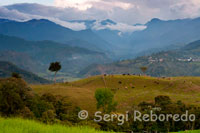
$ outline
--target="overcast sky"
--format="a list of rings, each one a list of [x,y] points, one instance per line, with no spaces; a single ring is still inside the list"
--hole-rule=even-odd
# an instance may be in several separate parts
[[[55,6],[56,8],[35,7],[29,11],[19,11],[25,13],[29,13],[32,15],[44,16],[52,17],[60,19],[72,20],[73,19],[106,19],[108,18],[118,22],[121,22],[129,24],[141,23],[145,23],[153,18],[158,18],[166,20],[171,19],[176,19],[200,17],[200,0],[0,0],[0,6],[7,5],[18,3],[36,3],[41,4],[47,6]],[[0,14],[2,13],[0,9]]]
[[[0,5],[7,5],[19,3],[38,3],[46,5],[53,5],[54,0],[0,0]]]

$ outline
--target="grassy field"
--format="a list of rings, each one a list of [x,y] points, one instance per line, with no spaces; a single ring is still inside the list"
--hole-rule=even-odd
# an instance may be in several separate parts
[[[153,102],[155,97],[159,95],[166,95],[170,97],[174,101],[180,100],[187,104],[193,104],[198,105],[200,102],[200,77],[185,77],[163,78],[158,78],[143,76],[133,76],[125,75],[127,76],[117,75],[111,75],[105,77],[106,84],[107,88],[112,89],[115,94],[115,99],[118,103],[118,111],[123,112],[128,110],[134,105],[136,105],[143,101]],[[61,83],[54,85],[55,84],[49,85],[31,85],[34,91],[41,95],[45,93],[51,93],[57,95],[67,96],[74,104],[80,106],[81,108],[93,113],[96,109],[96,101],[94,97],[95,91],[98,88],[104,88],[105,86],[103,80],[101,76],[94,76],[96,77],[91,77],[84,79],[72,82],[66,83]]]
[[[69,127],[61,125],[47,125],[31,120],[26,120],[18,118],[10,118],[8,119],[0,118],[0,133],[115,133],[113,132],[108,132],[98,131],[94,129],[87,127]],[[200,131],[198,130],[194,130],[196,131],[189,131],[177,132],[180,133],[199,133]]]
[[[200,130],[195,130],[191,131],[184,131],[176,132],[177,133],[200,133]],[[175,132],[174,132],[174,133],[175,133]]]
[[[106,133],[102,131],[97,131],[94,129],[86,127],[68,127],[60,125],[49,125],[41,124],[41,123],[29,120],[25,120],[17,118],[12,118],[14,119],[9,118],[9,119],[0,118],[0,133]]]

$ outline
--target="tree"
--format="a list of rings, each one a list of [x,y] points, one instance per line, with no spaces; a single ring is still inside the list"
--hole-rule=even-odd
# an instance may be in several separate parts
[[[155,98],[155,104],[161,106],[163,106],[168,105],[172,103],[170,97],[168,96],[161,95],[156,97]]]
[[[60,62],[52,62],[49,67],[49,71],[54,72],[55,72],[54,79],[55,84],[56,82],[56,76],[57,72],[61,69],[61,65]]]
[[[95,97],[97,101],[97,109],[98,109],[102,108],[104,113],[109,113],[116,110],[117,103],[115,102],[113,102],[114,95],[113,94],[111,90],[106,88],[102,88],[104,89],[97,89],[95,93]]]
[[[12,77],[17,78],[21,78],[21,77],[18,73],[14,72],[12,73]]]
[[[148,68],[146,67],[140,67],[141,70],[144,74],[144,76]]]
[[[22,110],[25,106],[26,105],[25,100],[28,99],[28,98],[30,94],[30,90],[26,83],[22,79],[14,78],[6,78],[8,79],[4,79],[0,80],[0,111],[2,115],[7,116],[16,115],[18,114],[20,110]]]

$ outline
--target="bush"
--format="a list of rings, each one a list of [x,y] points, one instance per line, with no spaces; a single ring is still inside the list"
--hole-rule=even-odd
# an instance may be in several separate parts
[[[56,115],[53,110],[48,110],[44,112],[43,112],[42,116],[42,120],[44,123],[51,124],[55,123],[55,121]]]
[[[26,118],[33,119],[34,118],[34,114],[33,113],[28,107],[24,107],[24,109],[20,110],[20,112],[19,113],[22,118]]]
[[[95,97],[97,101],[97,109],[103,108],[102,109],[104,113],[109,113],[116,110],[117,103],[113,101],[114,95],[110,89],[97,89],[95,93]]]
[[[0,112],[1,112],[3,116],[9,116],[16,115],[18,114],[20,110],[24,109],[25,105],[26,105],[25,102],[28,97],[30,97],[30,89],[27,85],[22,79],[12,78],[7,78],[9,79],[4,79],[0,80]]]

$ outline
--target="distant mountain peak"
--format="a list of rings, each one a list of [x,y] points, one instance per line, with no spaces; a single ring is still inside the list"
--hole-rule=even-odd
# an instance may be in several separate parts
[[[161,22],[162,22],[162,20],[158,18],[155,18],[151,19],[148,23],[147,21],[146,25],[155,24]]]
[[[144,24],[137,23],[135,24],[133,25],[135,26],[144,26]]]
[[[104,25],[113,24],[111,25],[116,25],[117,23],[109,19],[107,19],[100,22],[102,23],[100,24]]]
[[[162,21],[162,20],[158,18],[154,18],[150,20],[152,21],[150,22],[157,22]]]
[[[26,21],[32,23],[39,22],[50,23],[54,23],[46,19],[32,19],[30,20]]]

